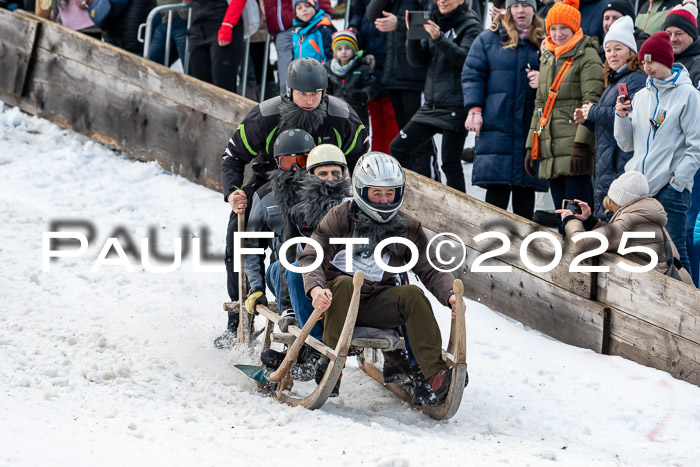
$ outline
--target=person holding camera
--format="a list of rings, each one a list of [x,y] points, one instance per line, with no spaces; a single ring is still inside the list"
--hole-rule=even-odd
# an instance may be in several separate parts
[[[624,95],[628,100],[646,85],[646,77],[638,60],[636,41],[634,35],[634,24],[631,17],[625,16],[617,20],[610,26],[603,45],[606,59],[603,69],[605,88],[597,104],[586,103],[575,110],[574,121],[578,124],[583,124],[595,132],[596,155],[594,191],[594,213],[598,218],[609,220],[602,203],[613,180],[623,174],[625,165],[631,158],[634,153],[622,151],[618,146],[614,136],[615,105],[618,95]]]
[[[442,168],[447,180],[447,185],[465,193],[466,189],[461,159],[467,133],[464,127],[466,117],[462,94],[454,91],[460,89],[460,76],[468,52],[473,42],[482,30],[481,24],[475,12],[463,8],[464,0],[437,0],[437,10],[432,11],[430,17],[422,27],[427,33],[428,39],[408,39],[406,45],[408,62],[415,67],[427,68],[427,75],[424,89],[425,103],[414,115],[410,121],[393,140],[390,147],[391,153],[401,164],[403,168],[413,169],[413,151],[437,133],[442,133]],[[407,29],[410,29],[408,10],[405,14]]]
[[[606,212],[611,211],[613,215],[609,223],[599,219],[592,214],[590,206],[586,202],[579,200],[570,200],[574,206],[570,204],[565,208],[556,211],[561,217],[568,240],[585,231],[591,231],[603,234],[608,240],[607,251],[616,252],[620,245],[624,233],[652,232],[656,235],[652,238],[634,238],[626,243],[626,247],[645,247],[654,251],[659,259],[653,269],[666,275],[669,268],[666,253],[667,241],[673,256],[672,266],[676,268],[681,281],[693,285],[692,280],[687,270],[680,266],[680,256],[664,227],[668,221],[663,207],[657,200],[649,196],[649,184],[643,174],[637,171],[631,171],[625,173],[612,182],[603,202]],[[600,240],[590,237],[572,243],[576,254],[592,250],[600,246]],[[649,264],[650,256],[642,252],[626,253],[625,258],[642,265]],[[573,208],[580,213],[571,212]]]
[[[637,92],[630,105],[618,96],[614,126],[614,135],[618,145],[624,151],[634,151],[634,155],[625,166],[626,171],[640,171],[649,181],[650,194],[661,203],[668,217],[667,228],[671,238],[678,249],[683,267],[692,273],[687,251],[686,224],[693,186],[693,178],[700,164],[700,94],[692,85],[688,72],[684,66],[673,62],[673,51],[668,33],[662,31],[652,35],[640,48],[639,58],[648,77],[645,88]]]

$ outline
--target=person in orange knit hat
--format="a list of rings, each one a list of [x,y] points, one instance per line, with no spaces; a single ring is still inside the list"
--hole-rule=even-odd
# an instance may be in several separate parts
[[[597,103],[604,89],[602,64],[598,54],[599,46],[597,38],[585,36],[580,27],[581,15],[578,9],[579,0],[564,0],[555,4],[548,13],[545,24],[547,35],[545,47],[540,60],[540,72],[534,112],[526,145],[525,168],[530,175],[549,180],[551,192],[555,207],[560,208],[564,199],[578,199],[593,204],[591,177],[595,169],[595,140],[593,132],[583,124],[579,125],[574,122],[574,110],[584,104]]]

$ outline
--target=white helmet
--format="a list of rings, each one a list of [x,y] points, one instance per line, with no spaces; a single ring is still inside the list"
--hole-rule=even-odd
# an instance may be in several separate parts
[[[402,205],[405,185],[405,175],[401,166],[395,158],[382,152],[372,151],[360,157],[355,167],[352,178],[352,187],[354,199],[358,206],[367,216],[380,223],[386,223],[394,217]],[[392,203],[375,204],[370,202],[368,198],[368,188],[395,188],[395,197]]]

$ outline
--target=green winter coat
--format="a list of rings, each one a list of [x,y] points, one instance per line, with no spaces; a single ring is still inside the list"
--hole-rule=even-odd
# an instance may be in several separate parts
[[[595,174],[595,134],[583,125],[574,124],[574,110],[581,107],[583,103],[597,103],[604,89],[602,65],[599,55],[598,39],[585,36],[576,46],[556,59],[553,53],[548,50],[543,51],[540,61],[539,83],[535,101],[535,108],[526,147],[532,149],[532,133],[539,129],[539,121],[550,89],[556,75],[568,57],[573,56],[573,62],[562,83],[550,117],[540,136],[540,160],[538,176],[543,180],[572,175],[569,169],[570,157],[574,143],[584,143],[588,148],[589,155],[587,171],[578,175]]]

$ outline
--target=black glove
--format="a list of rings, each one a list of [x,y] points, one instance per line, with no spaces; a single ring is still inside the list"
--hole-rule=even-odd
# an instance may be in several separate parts
[[[585,172],[587,164],[588,153],[586,145],[581,143],[574,143],[570,158],[570,166],[569,168],[572,175],[579,175]]]
[[[526,172],[532,177],[536,177],[536,173],[535,171],[536,165],[536,161],[532,159],[532,153],[531,149],[527,149],[526,151],[526,155],[524,161],[524,167]]]

